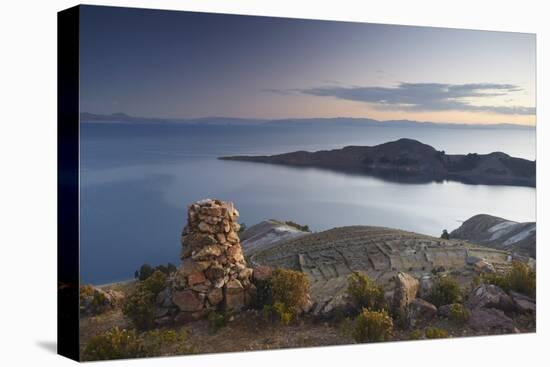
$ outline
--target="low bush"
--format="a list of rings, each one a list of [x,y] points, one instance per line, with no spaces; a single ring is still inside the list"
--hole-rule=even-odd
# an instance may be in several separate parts
[[[371,311],[367,309],[363,309],[361,313],[356,317],[352,331],[352,335],[356,342],[362,343],[369,342],[380,342],[389,340],[391,338],[393,330],[393,322],[391,318],[385,310],[381,311]]]
[[[140,285],[140,286],[154,294],[155,298],[161,290],[162,291],[166,286],[167,278],[166,274],[159,270],[155,270],[152,275],[151,275],[145,280]]]
[[[121,330],[117,327],[116,327],[100,335],[92,337],[83,352],[83,359],[92,361],[96,360],[115,359],[146,357],[147,355],[141,339],[138,335],[135,330]]]
[[[278,321],[286,325],[296,318],[303,310],[309,301],[309,282],[307,277],[304,273],[296,271],[284,269],[275,269],[271,279],[262,281],[255,281],[257,292],[255,303],[256,308],[263,310],[265,320]]]
[[[128,295],[124,302],[122,310],[124,315],[129,318],[134,326],[139,329],[145,329],[150,328],[153,324],[155,300],[155,294],[144,287],[138,286],[135,291]]]
[[[310,232],[311,232],[309,226],[307,225],[301,225],[295,222],[291,221],[286,221],[285,224],[289,226],[293,227],[301,231]]]
[[[441,328],[433,327],[430,327],[426,328],[425,333],[426,338],[430,339],[447,338],[449,337],[447,330]]]
[[[458,282],[454,279],[450,277],[438,277],[434,283],[431,294],[430,299],[431,303],[432,303],[438,307],[443,305],[455,303],[461,303],[463,299],[462,291]]]
[[[473,280],[472,286],[474,287],[482,283],[495,285],[506,291],[510,291],[510,290],[525,294],[534,297],[536,294],[536,271],[530,268],[527,264],[517,261],[513,261],[510,270],[509,270],[503,274],[495,273],[483,274]]]
[[[422,331],[418,329],[415,329],[409,333],[409,339],[412,340],[417,340],[422,339],[423,335]]]
[[[458,325],[464,325],[469,320],[470,316],[470,311],[465,307],[462,304],[456,303],[450,305],[449,312],[449,320]]]
[[[187,336],[185,331],[177,332],[173,330],[154,330],[139,334],[134,330],[119,329],[117,326],[102,334],[92,337],[84,349],[82,358],[89,361],[159,356],[172,353],[183,354],[189,354],[194,352],[194,347],[187,345]]]
[[[309,300],[309,281],[307,275],[301,272],[284,269],[275,269],[271,281],[271,289],[273,304],[280,303],[284,305],[289,310],[296,313],[300,313],[302,309],[306,306]]]
[[[387,309],[386,301],[385,301],[383,288],[375,284],[367,275],[358,273],[356,272],[348,277],[348,286],[347,290],[348,294],[356,308],[359,310],[366,308],[370,310],[379,310]]]
[[[219,311],[211,311],[208,315],[208,321],[210,330],[215,333],[216,332],[220,329],[226,326],[230,316],[229,314],[223,311],[217,312]]]
[[[140,269],[135,271],[134,276],[137,280],[144,281],[147,279],[157,271],[159,271],[168,276],[169,274],[174,272],[177,270],[176,266],[171,263],[164,265],[163,264],[153,267],[146,263],[141,266]]]

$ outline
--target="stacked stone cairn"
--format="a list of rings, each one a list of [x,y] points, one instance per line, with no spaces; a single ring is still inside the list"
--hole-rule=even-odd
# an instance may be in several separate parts
[[[253,269],[248,267],[243,255],[238,234],[240,227],[237,221],[239,214],[233,203],[209,199],[205,199],[190,205],[188,209],[188,222],[182,233],[182,246],[181,257],[182,263],[172,280],[170,292],[172,304],[177,306],[177,314],[174,321],[180,320],[184,321],[199,318],[214,310],[238,311],[252,303],[256,294],[256,289],[252,281]]]

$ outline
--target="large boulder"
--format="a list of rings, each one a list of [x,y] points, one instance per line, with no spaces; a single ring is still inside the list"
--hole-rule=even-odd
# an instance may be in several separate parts
[[[483,332],[518,332],[518,331],[514,324],[513,320],[502,311],[494,308],[477,308],[473,310],[472,309],[469,321],[469,325],[472,329]]]
[[[518,292],[510,291],[510,295],[515,307],[518,312],[525,313],[536,313],[536,303],[535,299],[527,296]]]
[[[481,284],[472,291],[466,303],[466,306],[471,309],[486,308],[494,308],[506,311],[512,311],[515,307],[512,298],[508,295],[498,286],[487,284]]]
[[[194,291],[190,289],[185,289],[187,290],[173,292],[172,301],[181,311],[186,312],[191,312],[203,310],[204,304],[205,295]]]
[[[241,310],[245,305],[245,292],[244,288],[239,280],[233,279],[226,284],[224,288],[225,296],[225,306],[226,310],[235,311]]]
[[[436,316],[438,311],[437,307],[430,303],[421,299],[417,298],[412,300],[408,306],[408,314],[409,318],[410,326],[414,327],[420,324],[429,322]]]
[[[406,273],[402,272],[398,272],[394,278],[395,286],[392,305],[393,309],[397,311],[404,312],[407,308],[410,303],[415,299],[419,288],[419,281],[412,276]]]

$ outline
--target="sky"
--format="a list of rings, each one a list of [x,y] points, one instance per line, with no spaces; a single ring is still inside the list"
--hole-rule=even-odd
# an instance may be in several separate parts
[[[362,117],[383,120],[410,120],[453,123],[507,123],[535,125],[536,42],[534,34],[372,24],[122,8],[83,6],[81,10],[80,33],[80,59],[81,111],[102,114],[122,112],[133,116],[171,118],[194,118],[216,116],[267,119],[337,117]]]

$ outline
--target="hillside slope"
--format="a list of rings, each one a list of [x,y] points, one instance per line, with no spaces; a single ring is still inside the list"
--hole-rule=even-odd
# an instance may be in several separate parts
[[[536,258],[536,222],[529,222],[519,223],[502,218],[484,214],[480,214],[472,217],[467,220],[457,229],[450,233],[451,238],[464,240],[490,247],[509,251]]]

